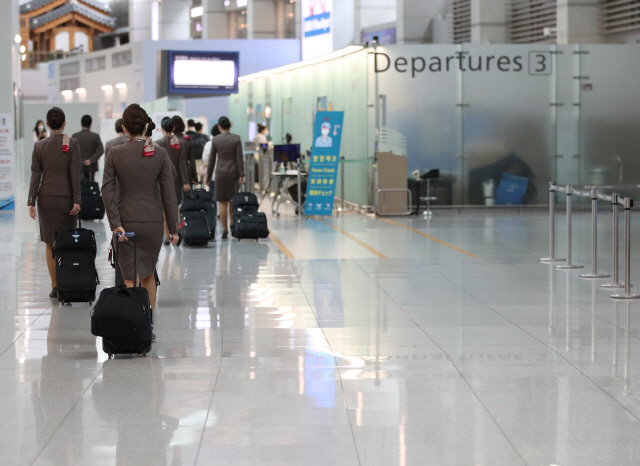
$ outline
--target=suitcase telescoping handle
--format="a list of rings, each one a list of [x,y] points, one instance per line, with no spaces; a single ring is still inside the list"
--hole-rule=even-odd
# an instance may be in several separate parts
[[[134,265],[134,275],[133,286],[138,287],[137,263],[137,241],[133,241],[134,251],[134,259],[133,257]],[[125,232],[124,237],[129,239],[133,239],[137,236],[135,232]],[[117,250],[119,246],[117,246],[117,241],[114,249],[115,257],[115,262],[119,267],[118,260],[118,255]],[[117,233],[115,237],[120,238],[122,235],[122,233]],[[141,287],[141,281],[139,285]]]

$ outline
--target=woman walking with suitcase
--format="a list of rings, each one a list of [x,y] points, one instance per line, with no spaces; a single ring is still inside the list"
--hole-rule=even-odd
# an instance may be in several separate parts
[[[64,111],[57,107],[52,107],[47,114],[47,125],[51,131],[50,136],[35,143],[32,156],[31,179],[28,200],[29,215],[35,220],[39,216],[40,232],[41,239],[46,245],[46,255],[47,265],[52,283],[51,297],[57,297],[55,260],[53,256],[52,247],[54,243],[56,232],[76,227],[81,200],[80,189],[81,166],[79,144],[77,140],[64,134],[64,129],[66,124]]]
[[[134,287],[134,248],[124,236],[124,232],[135,232],[137,248],[137,271],[143,287],[148,291],[152,311],[156,307],[156,284],[154,273],[164,235],[163,221],[166,216],[172,245],[178,242],[178,209],[172,172],[172,163],[166,151],[161,147],[153,145],[145,136],[149,122],[148,114],[137,104],[129,105],[123,114],[123,130],[129,139],[128,143],[112,148],[106,158],[102,191],[110,225],[114,235],[119,235],[118,261],[127,287]]]
[[[233,222],[233,213],[231,207],[231,199],[236,190],[236,184],[244,184],[244,164],[241,137],[230,133],[231,123],[227,117],[221,117],[218,122],[221,134],[213,138],[211,142],[211,150],[208,161],[207,184],[211,182],[215,166],[215,201],[219,203],[221,220],[223,228],[222,239],[226,239],[228,235],[229,216]]]

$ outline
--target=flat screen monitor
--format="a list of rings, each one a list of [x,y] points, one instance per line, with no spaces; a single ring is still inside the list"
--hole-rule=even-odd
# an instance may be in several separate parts
[[[274,161],[282,163],[294,162],[300,159],[301,144],[286,144],[284,145],[274,145]]]
[[[190,94],[211,95],[238,93],[239,57],[239,52],[178,51],[170,50],[168,60],[169,71],[168,94]]]

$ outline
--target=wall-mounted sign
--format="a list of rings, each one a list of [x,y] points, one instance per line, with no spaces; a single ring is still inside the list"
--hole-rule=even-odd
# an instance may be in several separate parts
[[[326,54],[333,52],[333,0],[302,0],[302,56],[303,60],[311,59]]]
[[[343,129],[344,112],[318,112],[316,116],[310,166],[308,175],[307,194],[305,205],[305,215],[332,215],[340,156],[341,140]]]
[[[8,114],[0,114],[0,211],[15,210],[14,195],[14,164],[15,156],[14,133],[14,120],[12,115]]]
[[[472,73],[479,72],[525,73],[536,76],[549,76],[553,74],[553,62],[552,53],[547,51],[532,51],[525,55],[520,54],[506,55],[477,55],[464,51],[460,51],[447,55],[419,56],[398,56],[392,58],[389,54],[382,52],[375,53],[375,73],[393,72],[405,74],[414,78],[421,74],[426,73],[466,72]]]

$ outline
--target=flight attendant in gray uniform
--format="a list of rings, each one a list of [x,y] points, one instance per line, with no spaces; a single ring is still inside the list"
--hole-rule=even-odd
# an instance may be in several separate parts
[[[136,233],[137,255],[137,270],[143,286],[149,293],[152,310],[156,307],[156,285],[154,273],[164,235],[163,220],[163,212],[166,217],[171,236],[170,240],[174,245],[178,240],[178,208],[175,194],[171,160],[165,150],[145,138],[149,122],[148,114],[137,104],[129,105],[123,114],[123,130],[129,139],[128,143],[111,148],[105,162],[102,192],[110,226],[114,234],[132,231]],[[119,239],[118,260],[127,287],[132,287],[134,278],[133,245],[122,235]]]
[[[183,119],[179,116],[173,116],[173,122],[174,126],[173,133],[178,139],[180,142],[180,149],[183,157],[187,164],[189,171],[189,176],[190,183],[196,184],[198,180],[197,170],[195,161],[191,147],[192,145],[191,137],[184,134],[185,126]]]
[[[35,143],[32,158],[30,190],[28,198],[29,214],[34,219],[39,218],[41,240],[46,244],[46,260],[52,284],[51,298],[57,296],[55,261],[52,251],[52,247],[57,232],[76,227],[81,202],[80,189],[81,168],[79,142],[63,134],[66,123],[64,111],[57,107],[52,107],[47,114],[47,125],[51,131],[50,136]]]
[[[180,150],[180,140],[174,135],[172,135],[174,126],[173,119],[167,117],[162,120],[161,126],[163,134],[163,138],[157,141],[158,145],[166,150],[172,162],[174,169],[174,181],[176,196],[179,205],[183,198],[183,192],[187,192],[191,190],[189,172],[183,151]],[[165,236],[164,245],[170,245],[168,228],[165,221]]]
[[[228,215],[230,215],[230,221],[233,222],[233,212],[230,206],[232,197],[236,190],[236,183],[244,184],[244,169],[243,152],[241,138],[237,135],[230,133],[231,123],[229,119],[223,116],[219,119],[218,124],[221,134],[213,138],[209,157],[207,177],[207,185],[211,180],[215,166],[215,200],[220,206],[220,217],[223,227],[222,239],[226,239],[228,235]]]

